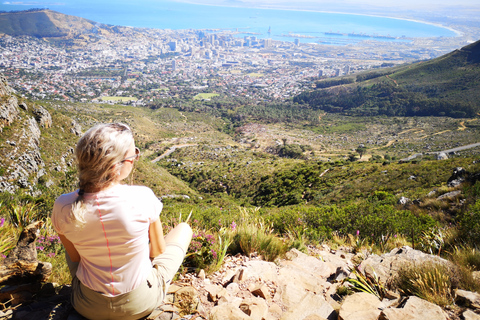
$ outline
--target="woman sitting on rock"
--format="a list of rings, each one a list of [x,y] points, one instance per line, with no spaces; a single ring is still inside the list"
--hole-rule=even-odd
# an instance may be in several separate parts
[[[192,230],[188,224],[180,222],[164,239],[162,226],[159,216],[163,206],[151,189],[143,186],[131,186],[120,184],[132,171],[134,161],[138,160],[140,152],[135,146],[132,132],[128,126],[120,123],[95,125],[80,138],[75,151],[79,175],[79,190],[61,196],[55,201],[52,217],[52,222],[66,250],[67,261],[72,277],[72,303],[77,312],[89,319],[137,319],[147,316],[162,303],[168,287],[184,258],[192,236]]]

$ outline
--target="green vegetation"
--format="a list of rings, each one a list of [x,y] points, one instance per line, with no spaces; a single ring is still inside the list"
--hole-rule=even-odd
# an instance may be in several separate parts
[[[292,100],[297,103],[310,105],[314,109],[319,109],[324,111],[367,116],[377,115],[398,116],[448,116],[456,118],[475,117],[480,110],[480,95],[478,88],[480,81],[480,41],[441,57],[428,61],[381,71],[371,71],[355,76],[347,76],[342,78],[330,80],[324,80],[317,83],[318,90],[302,93]]]
[[[124,102],[133,101],[137,101],[138,99],[134,97],[127,97],[109,96],[105,96],[100,99],[103,101],[112,101],[116,102],[117,101]]]
[[[404,293],[408,295],[414,295],[441,306],[445,306],[453,304],[453,288],[452,279],[453,275],[451,270],[446,266],[439,264],[422,264],[418,266],[406,266],[400,270],[396,285]]]
[[[216,93],[199,93],[192,98],[195,100],[208,100],[214,97],[219,96],[220,95]]]

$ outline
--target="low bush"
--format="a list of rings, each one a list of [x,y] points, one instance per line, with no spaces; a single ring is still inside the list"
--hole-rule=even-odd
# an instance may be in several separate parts
[[[445,306],[453,304],[453,291],[451,277],[452,272],[450,268],[442,264],[426,263],[418,265],[409,265],[405,266],[399,270],[397,278],[394,284],[401,292],[407,295],[413,295],[438,305],[441,306]]]

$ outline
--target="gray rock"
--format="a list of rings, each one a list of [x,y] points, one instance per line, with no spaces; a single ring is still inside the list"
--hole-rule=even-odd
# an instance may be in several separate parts
[[[338,319],[341,320],[376,320],[380,314],[381,311],[379,309],[381,302],[377,297],[369,293],[361,292],[346,297],[340,308]]]
[[[3,128],[4,125],[9,125],[17,118],[19,114],[19,110],[17,104],[17,98],[13,96],[7,96],[5,101],[4,102],[0,104],[0,128]],[[2,90],[2,85],[0,81],[0,93]]]
[[[18,105],[22,110],[27,111],[28,111],[28,107],[26,103],[24,102],[19,103]]]
[[[447,320],[446,316],[442,309],[438,306],[425,300],[413,296],[409,297],[403,308],[390,308],[383,310],[378,318],[380,320]]]
[[[72,122],[72,128],[70,128],[70,132],[76,135],[77,136],[81,136],[82,134],[82,128],[80,124],[78,124],[74,119]]]
[[[467,176],[467,171],[462,167],[456,167],[453,171],[452,175],[448,180],[447,182],[447,186],[452,187],[456,187],[458,186],[465,181],[465,177]]]
[[[455,300],[457,304],[471,308],[478,309],[480,309],[480,294],[477,293],[459,289],[455,291],[456,295],[456,296]]]
[[[32,141],[33,139],[32,143],[35,147],[39,145],[41,134],[40,128],[39,128],[37,123],[34,118],[30,118],[28,121],[27,126],[29,133],[27,133],[28,136]]]
[[[296,304],[292,306],[282,315],[281,320],[295,320],[316,319],[320,319],[322,318],[330,320],[337,320],[337,315],[335,311],[331,305],[327,303],[323,296],[315,294],[311,292],[306,292],[300,300]]]
[[[268,312],[268,308],[267,304],[264,299],[260,298],[248,298],[243,300],[239,307],[241,311],[248,315],[250,319],[255,320],[261,320],[265,318]]]
[[[402,196],[398,201],[398,204],[405,205],[409,203],[410,201],[410,199]]]
[[[462,315],[464,319],[465,320],[480,320],[480,314],[478,314],[470,310],[466,310]]]
[[[447,154],[443,152],[441,152],[437,154],[436,157],[437,160],[447,160],[448,158]]]
[[[393,249],[390,253],[384,254],[380,256],[376,255],[371,255],[361,263],[359,267],[362,272],[371,274],[376,273],[380,281],[384,283],[389,283],[401,268],[409,264],[414,264],[431,263],[447,265],[451,265],[452,263],[445,259],[432,255],[427,254],[407,246],[403,247]]]
[[[233,305],[229,304],[223,304],[215,306],[213,309],[212,308],[209,318],[210,319],[235,320],[251,320],[251,318],[237,307]]]
[[[443,200],[452,198],[452,199],[457,197],[457,196],[461,194],[461,190],[456,190],[444,194],[438,197],[437,196],[437,200]]]
[[[50,114],[46,109],[41,106],[34,106],[33,108],[33,112],[35,116],[35,120],[39,123],[41,127],[46,128],[50,128],[52,125],[52,118]]]
[[[19,179],[17,182],[21,189],[22,188],[28,188],[29,184],[28,180],[27,179],[23,177],[24,178]]]

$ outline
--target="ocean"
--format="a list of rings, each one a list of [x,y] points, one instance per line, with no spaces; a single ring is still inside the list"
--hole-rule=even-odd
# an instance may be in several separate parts
[[[63,2],[27,2],[23,5],[19,5],[19,1],[3,1],[0,7],[1,11],[22,10],[33,8],[48,8],[62,13],[81,17],[106,24],[163,29],[226,29],[239,31],[239,36],[250,35],[259,38],[271,38],[275,40],[292,41],[296,38],[301,42],[312,42],[338,44],[352,43],[368,39],[373,39],[381,41],[408,41],[407,38],[426,37],[451,37],[456,36],[455,32],[445,27],[414,21],[384,17],[349,14],[303,11],[246,8],[198,5],[172,1],[152,0],[102,0],[95,1],[91,0],[59,0]]]

